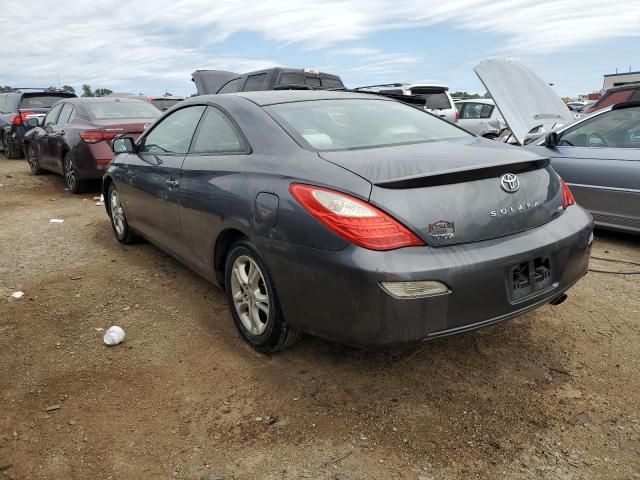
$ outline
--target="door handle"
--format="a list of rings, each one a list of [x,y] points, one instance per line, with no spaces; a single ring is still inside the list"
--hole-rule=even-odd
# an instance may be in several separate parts
[[[174,179],[170,179],[166,181],[166,183],[169,187],[170,188],[177,188],[179,185],[179,181]]]

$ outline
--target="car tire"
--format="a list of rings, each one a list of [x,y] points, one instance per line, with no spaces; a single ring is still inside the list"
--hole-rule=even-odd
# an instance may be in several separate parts
[[[276,288],[266,266],[259,255],[254,245],[247,240],[241,240],[233,245],[229,251],[225,264],[225,288],[230,310],[235,323],[242,337],[256,350],[263,353],[271,353],[280,351],[293,345],[301,339],[301,334],[295,330],[286,322],[282,313]]]
[[[118,241],[123,244],[130,244],[137,243],[140,239],[129,226],[119,192],[112,182],[109,186],[107,200],[109,206],[108,210],[112,228],[115,236]]]
[[[82,192],[84,184],[78,177],[77,170],[70,153],[71,152],[67,152],[63,159],[63,174],[65,178],[65,181],[70,192],[77,194]]]
[[[25,154],[26,158],[31,170],[32,175],[40,175],[43,171],[40,166],[36,151],[31,144],[27,144],[25,148]]]
[[[19,159],[22,155],[22,150],[20,145],[16,145],[9,139],[5,138],[3,142],[4,144],[4,153],[8,159]]]

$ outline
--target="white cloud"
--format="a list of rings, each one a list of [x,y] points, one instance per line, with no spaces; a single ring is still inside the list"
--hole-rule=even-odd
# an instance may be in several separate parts
[[[3,36],[3,57],[0,63],[0,83],[15,81],[46,85],[57,83],[58,72],[63,82],[78,85],[82,83],[117,88],[134,85],[181,85],[194,68],[214,68],[247,71],[275,64],[282,50],[274,49],[272,58],[254,58],[241,52],[228,50],[224,42],[243,32],[251,32],[282,47],[297,45],[314,58],[314,51],[321,50],[329,59],[346,44],[340,55],[354,58],[347,69],[363,75],[380,75],[390,71],[401,72],[423,61],[423,57],[405,53],[384,53],[366,46],[354,47],[353,43],[363,44],[369,35],[383,30],[428,27],[441,24],[477,32],[503,35],[505,40],[499,51],[485,54],[525,55],[544,54],[584,46],[613,37],[636,37],[640,35],[640,0],[625,0],[606,6],[599,0],[452,0],[433,2],[422,0],[389,1],[385,0],[328,0],[324,2],[296,0],[157,0],[152,3],[97,0],[90,2],[60,0],[53,4],[40,0],[17,3],[13,0],[0,0],[0,30]],[[425,56],[439,45],[424,45]],[[420,45],[407,45],[407,51],[421,51]]]

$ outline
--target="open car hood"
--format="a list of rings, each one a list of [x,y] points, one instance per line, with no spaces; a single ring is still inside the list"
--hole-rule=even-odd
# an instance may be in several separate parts
[[[515,138],[520,144],[524,145],[526,136],[532,129],[545,124],[567,124],[575,121],[574,116],[562,100],[547,83],[522,64],[510,60],[488,59],[479,63],[474,70],[492,97]]]
[[[197,70],[192,73],[192,80],[196,86],[198,95],[216,94],[222,86],[232,79],[241,76],[238,74],[230,71],[212,70]]]

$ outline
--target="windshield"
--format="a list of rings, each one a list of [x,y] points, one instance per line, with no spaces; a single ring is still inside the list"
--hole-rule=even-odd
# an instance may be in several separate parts
[[[356,149],[464,138],[469,134],[447,122],[416,108],[398,102],[368,99],[347,99],[343,100],[331,100],[309,101],[279,104],[265,108],[304,148],[321,151]]]
[[[54,95],[45,95],[29,96],[25,95],[22,99],[20,106],[21,109],[32,108],[50,108],[58,101],[65,98],[69,98],[69,95],[64,95],[60,96]]]
[[[93,117],[99,120],[108,119],[129,118],[154,119],[159,117],[161,113],[157,108],[147,103],[140,101],[123,102],[117,101],[107,101],[103,102],[96,102],[86,103],[86,107]]]

